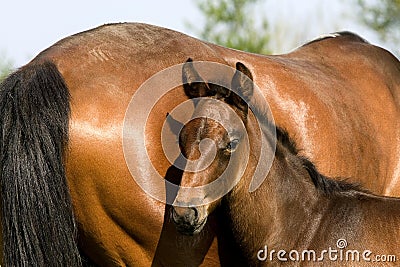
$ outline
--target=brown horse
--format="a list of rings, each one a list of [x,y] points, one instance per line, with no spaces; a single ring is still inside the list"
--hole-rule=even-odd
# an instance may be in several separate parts
[[[297,148],[286,132],[267,121],[262,122],[262,135],[255,139],[254,119],[249,116],[249,108],[246,104],[253,91],[252,82],[245,82],[238,73],[233,76],[232,85],[242,91],[243,100],[230,91],[217,88],[212,84],[194,84],[190,77],[199,77],[192,63],[188,62],[183,66],[183,76],[188,82],[186,90],[193,96],[205,96],[196,103],[195,114],[200,114],[184,126],[180,134],[180,146],[185,157],[192,160],[215,149],[212,163],[206,168],[197,172],[184,172],[181,183],[184,187],[198,187],[222,179],[223,172],[227,172],[228,180],[217,185],[230,187],[232,183],[236,183],[239,169],[247,169],[233,190],[223,197],[219,223],[224,224],[224,229],[220,230],[220,240],[229,240],[230,244],[222,245],[223,250],[228,248],[227,266],[315,266],[316,262],[322,266],[370,266],[372,261],[385,259],[384,264],[394,264],[400,243],[400,198],[382,197],[368,193],[349,183],[330,179],[320,174],[309,160],[299,155]],[[208,216],[222,200],[218,199],[210,204],[198,205],[200,199],[207,203],[213,192],[203,189],[203,194],[189,195],[178,191],[173,212],[173,218],[181,232],[191,235],[200,232]],[[248,192],[256,162],[250,159],[246,167],[245,151],[250,151],[251,159],[256,157],[252,152],[262,138],[266,139],[264,150],[272,151],[277,148],[270,171],[262,185],[255,192]],[[238,63],[238,70],[250,77],[252,73],[243,65]],[[231,118],[235,115],[239,116],[246,127],[242,127]],[[210,111],[217,112],[220,116],[213,119]],[[249,134],[250,144],[242,137]],[[205,144],[203,139],[214,140]],[[221,189],[216,186],[213,190]]]
[[[213,229],[208,223],[202,237],[197,240],[180,235],[169,218],[169,206],[150,197],[135,183],[124,159],[122,133],[125,113],[132,97],[143,83],[161,70],[185,62],[188,57],[232,66],[239,60],[251,69],[255,80],[273,110],[276,123],[288,131],[306,156],[310,157],[324,174],[348,176],[378,193],[397,195],[400,191],[396,183],[399,171],[398,113],[399,101],[399,62],[386,51],[366,43],[354,35],[344,34],[314,42],[286,55],[266,56],[245,53],[210,44],[171,30],[143,24],[115,24],[104,26],[66,38],[47,49],[4,81],[0,89],[0,148],[3,249],[3,265],[80,266],[79,249],[96,264],[104,266],[157,266],[218,265],[218,259]],[[163,155],[161,132],[166,114],[188,98],[180,85],[158,101],[148,119],[145,131],[147,152],[153,163],[138,159],[138,164],[142,169],[141,178],[147,179],[152,165],[168,180],[179,182],[181,171],[173,166]],[[211,73],[216,80],[220,73]],[[206,254],[212,241],[212,249]],[[138,127],[129,125],[134,130]]]

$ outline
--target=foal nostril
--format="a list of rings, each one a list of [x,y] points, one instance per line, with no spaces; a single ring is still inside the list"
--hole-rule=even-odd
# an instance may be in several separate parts
[[[192,207],[188,207],[184,208],[180,207],[174,207],[173,212],[173,216],[175,221],[183,220],[183,221],[192,223],[197,221],[198,219],[198,211],[196,208]]]
[[[198,210],[195,208],[191,207],[190,209],[191,209],[193,213],[194,211],[194,219],[196,219],[197,221],[198,215]]]
[[[207,221],[207,217],[201,219],[202,214],[202,210],[195,207],[178,207],[176,206],[172,208],[171,217],[175,224],[176,228],[181,234],[188,235],[193,235],[200,232],[203,228]]]

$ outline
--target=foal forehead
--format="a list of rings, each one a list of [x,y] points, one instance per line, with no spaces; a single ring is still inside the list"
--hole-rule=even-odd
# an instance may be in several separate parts
[[[208,99],[200,100],[195,109],[193,116],[197,118],[209,118],[219,122],[223,122],[228,121],[237,124],[241,124],[241,120],[237,113],[231,108],[231,106],[222,101],[215,99],[212,98]]]
[[[236,131],[240,131],[243,127],[242,121],[240,117],[229,105],[222,101],[214,99],[201,99],[197,105],[194,112],[193,117],[202,119],[202,125],[205,127],[211,124],[214,125],[218,124],[222,127],[229,133]]]

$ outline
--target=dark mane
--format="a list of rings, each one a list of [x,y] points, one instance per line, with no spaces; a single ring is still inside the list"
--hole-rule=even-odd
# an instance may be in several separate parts
[[[347,37],[352,38],[353,41],[356,41],[364,43],[369,43],[368,41],[363,38],[359,35],[349,31],[340,31],[342,32],[338,32],[336,33],[340,35],[338,36],[343,36]]]
[[[302,161],[302,165],[308,172],[313,183],[318,190],[324,194],[331,195],[337,193],[348,192],[352,191],[363,192],[368,192],[361,188],[360,185],[352,183],[346,181],[346,179],[334,180],[323,175],[318,171],[316,167],[311,161],[304,157],[300,157]]]
[[[364,43],[369,43],[365,39],[354,33],[349,31],[340,31],[342,32],[337,32],[324,35],[321,36],[304,44],[303,46],[305,46],[322,41],[328,39],[340,37],[348,37],[350,38],[354,41],[356,41]]]
[[[299,150],[296,145],[296,144],[292,138],[289,135],[287,131],[277,126],[276,127],[276,135],[277,141],[287,149],[289,150],[289,152],[295,155],[298,155],[300,151]]]
[[[305,157],[299,155],[299,150],[296,145],[293,139],[289,136],[288,132],[279,127],[276,127],[276,132],[277,142],[287,149],[290,153],[296,156],[300,161],[302,168],[306,169],[314,185],[318,190],[324,194],[329,195],[342,192],[356,191],[367,192],[367,191],[361,188],[360,185],[347,182],[346,179],[335,179],[335,180],[325,176],[319,172],[314,164],[310,160]],[[282,152],[277,151],[278,154]]]

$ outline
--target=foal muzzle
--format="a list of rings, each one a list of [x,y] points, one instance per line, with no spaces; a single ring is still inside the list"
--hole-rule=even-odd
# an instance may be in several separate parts
[[[207,217],[201,218],[199,213],[199,209],[195,207],[173,207],[172,212],[172,218],[175,224],[178,231],[183,234],[188,235],[193,235],[199,233],[203,228],[207,221]]]

